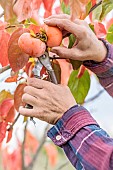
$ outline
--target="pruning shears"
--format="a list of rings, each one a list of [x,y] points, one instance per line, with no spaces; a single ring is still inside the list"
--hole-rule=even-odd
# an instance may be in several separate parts
[[[35,65],[33,70],[34,76],[35,77],[41,79],[41,71],[43,67],[43,65],[46,69],[50,77],[52,83],[53,81],[54,84],[58,84],[58,82],[56,78],[56,76],[51,64],[48,52],[45,52],[43,55],[38,58]],[[33,117],[30,117],[30,119],[34,124],[35,126],[36,123],[33,119]],[[32,109],[33,107],[32,106],[27,104],[26,107],[27,108]]]

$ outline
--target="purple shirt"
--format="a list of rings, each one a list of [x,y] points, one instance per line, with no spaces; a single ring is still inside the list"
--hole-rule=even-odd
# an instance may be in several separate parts
[[[77,170],[113,170],[113,139],[109,137],[107,133],[102,129],[101,129],[97,123],[87,110],[84,107],[75,105],[66,112],[64,114],[62,118],[48,131],[48,135],[56,145],[60,146],[65,152],[68,158],[73,165]],[[109,94],[113,97],[113,45],[110,44],[103,40],[102,40],[106,46],[108,51],[107,56],[105,60],[99,64],[93,61],[86,61],[85,60],[84,65],[91,70],[97,75],[102,86],[106,89]]]

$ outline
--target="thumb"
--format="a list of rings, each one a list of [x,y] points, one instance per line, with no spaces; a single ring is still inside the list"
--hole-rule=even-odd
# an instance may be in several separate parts
[[[59,47],[53,47],[51,50],[51,52],[56,53],[59,57],[66,58],[70,58],[71,56],[70,57],[71,49],[69,49],[65,47],[57,46]]]

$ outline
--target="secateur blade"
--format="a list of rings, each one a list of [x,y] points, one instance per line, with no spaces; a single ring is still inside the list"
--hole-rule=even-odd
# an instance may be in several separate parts
[[[49,56],[48,52],[45,52],[39,59],[40,63],[46,68],[50,76],[51,80],[54,84],[58,84],[55,73],[52,67]]]
[[[38,59],[37,60],[34,67],[32,72],[34,73],[34,77],[41,79],[39,78],[41,78],[41,74],[40,74],[43,66]],[[34,107],[32,106],[28,104],[27,103],[26,108],[32,109]],[[34,117],[30,117],[30,120],[34,123],[32,124],[36,125],[36,123],[33,118]]]

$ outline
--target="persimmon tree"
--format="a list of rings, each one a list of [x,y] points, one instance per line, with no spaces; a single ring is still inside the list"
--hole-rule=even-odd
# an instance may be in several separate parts
[[[46,144],[46,133],[49,126],[48,124],[45,130],[42,139],[39,141],[28,131],[27,127],[28,123],[31,123],[28,118],[24,117],[23,122],[25,124],[24,131],[23,140],[22,142],[17,139],[17,148],[10,154],[8,150],[8,145],[4,148],[2,147],[3,143],[8,143],[12,139],[12,135],[17,121],[20,117],[18,110],[21,105],[25,106],[26,104],[22,102],[22,98],[23,90],[26,85],[26,77],[34,77],[33,71],[35,67],[37,61],[40,56],[47,52],[58,83],[65,84],[69,86],[72,93],[74,97],[78,104],[83,104],[90,88],[90,81],[91,72],[84,67],[80,61],[66,60],[64,57],[63,59],[50,52],[50,47],[61,45],[71,49],[77,38],[72,34],[67,35],[67,38],[63,37],[61,32],[59,28],[49,27],[43,24],[43,19],[53,14],[58,14],[63,13],[71,15],[71,21],[77,18],[88,21],[90,28],[94,31],[98,38],[104,38],[111,43],[113,43],[113,18],[108,19],[107,16],[109,12],[113,9],[113,0],[44,0],[0,0],[1,9],[3,10],[0,15],[0,64],[1,62],[0,75],[7,70],[9,70],[10,74],[9,78],[3,80],[7,83],[15,82],[17,86],[15,91],[13,95],[10,91],[2,90],[0,93],[0,139],[3,161],[3,165],[4,169],[8,170],[12,169],[23,170],[32,170],[35,163],[35,161],[38,156],[41,149],[44,148],[47,154],[49,162],[51,166],[55,167],[57,163],[57,158],[58,154],[57,149],[53,144]],[[43,66],[40,70],[40,78],[50,82],[50,76],[45,67]],[[60,166],[63,167],[65,164]],[[53,151],[51,154],[51,149]]]

